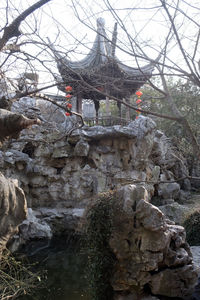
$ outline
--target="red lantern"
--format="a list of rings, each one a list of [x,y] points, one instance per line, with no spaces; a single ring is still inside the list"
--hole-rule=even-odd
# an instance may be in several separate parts
[[[70,99],[72,96],[73,95],[67,94],[65,97],[68,99]]]
[[[72,104],[70,103],[68,103],[67,106],[70,110],[72,108]]]
[[[65,113],[66,116],[70,116],[71,114],[68,112]]]
[[[104,88],[102,87],[97,87],[97,89],[101,92],[105,91],[104,90]]]
[[[137,99],[136,104],[139,104],[143,101],[141,99]]]
[[[140,91],[137,91],[135,94],[139,97],[140,97],[144,94]]]
[[[68,86],[65,87],[65,89],[67,92],[71,92],[72,91],[72,87],[68,85]]]

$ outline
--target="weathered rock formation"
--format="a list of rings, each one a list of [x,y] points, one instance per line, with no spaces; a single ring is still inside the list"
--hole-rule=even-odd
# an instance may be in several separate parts
[[[86,126],[74,132],[68,137],[66,132],[58,129],[58,125],[44,121],[40,128],[37,125],[28,130],[23,130],[18,140],[13,140],[9,144],[9,148],[5,148],[0,151],[0,169],[6,177],[17,178],[27,197],[29,212],[29,217],[19,228],[24,241],[37,237],[45,237],[50,238],[52,234],[65,233],[76,228],[84,209],[94,198],[99,193],[110,190],[119,190],[119,203],[120,211],[116,214],[115,227],[110,241],[110,245],[117,259],[112,283],[114,290],[118,292],[117,299],[131,299],[133,293],[148,289],[155,295],[161,294],[172,297],[183,297],[190,293],[196,281],[197,275],[192,262],[192,257],[188,246],[185,241],[185,233],[183,227],[175,225],[167,219],[161,211],[150,203],[152,196],[159,196],[161,203],[169,204],[183,196],[182,187],[190,188],[187,180],[175,183],[175,177],[182,177],[187,171],[181,160],[174,151],[164,134],[156,129],[155,123],[150,118],[142,117],[124,127],[120,126],[106,127],[96,126],[91,128]],[[4,218],[1,224],[8,224],[9,219],[3,210]],[[18,217],[19,212],[17,208],[11,213]],[[128,298],[123,298],[123,292],[128,293]],[[15,224],[24,218],[24,213]],[[25,202],[21,199],[20,205]],[[19,191],[15,187],[15,193]],[[169,289],[168,284],[173,287]]]
[[[33,125],[34,124],[40,124],[40,121],[37,119],[29,119],[23,115],[22,114],[14,113],[4,109],[0,109],[0,142],[1,142],[7,137],[16,138],[18,137],[21,130],[28,127]]]
[[[76,230],[76,235],[82,234],[79,224],[82,220],[84,212],[84,209],[73,208],[46,208],[42,207],[35,210],[28,208],[27,219],[23,221],[20,225],[18,234],[14,236],[10,245],[9,249],[13,252],[19,249],[20,246],[28,244],[31,240],[46,239],[50,239],[54,236],[60,237],[73,234]]]
[[[26,217],[27,210],[25,196],[22,190],[18,185],[17,180],[13,180],[5,178],[1,172],[0,175],[0,255],[1,257],[1,252],[5,247],[8,241],[18,230],[18,226]]]
[[[36,218],[43,219],[51,228],[52,232],[58,234],[60,228],[62,232],[70,230],[77,225],[79,217],[74,216],[70,209],[75,209],[85,208],[95,195],[101,192],[119,188],[129,183],[144,184],[150,196],[159,195],[160,205],[171,203],[183,194],[181,187],[187,185],[187,181],[182,181],[182,186],[174,181],[175,176],[185,170],[180,158],[176,155],[169,142],[163,133],[157,130],[154,121],[145,117],[140,117],[137,121],[133,121],[127,126],[100,127],[102,126],[87,127],[74,131],[69,138],[66,132],[58,129],[58,124],[45,122],[38,126],[34,126],[30,129],[22,131],[19,139],[9,142],[9,147],[0,152],[0,170],[8,177],[17,178],[26,196],[29,207],[35,210]],[[40,213],[42,207],[43,211],[54,208],[51,219],[48,214]],[[61,209],[65,213],[60,213]]]
[[[11,179],[5,178],[1,172],[0,175],[0,257],[2,252],[6,246],[11,237],[18,231],[18,225],[26,218],[27,208],[25,196],[23,191],[18,185],[18,181],[15,179]],[[13,113],[4,109],[0,109],[0,144],[2,147],[2,142],[7,138],[18,138],[19,134],[22,129],[27,128],[34,124],[38,124],[41,122],[37,119],[29,119],[23,115],[17,113]],[[4,165],[3,156],[4,155],[0,155],[0,165],[3,166]]]
[[[185,231],[183,227],[176,225],[167,219],[161,211],[149,202],[149,196],[147,191],[143,186],[127,185],[120,189],[116,201],[116,210],[110,242],[110,246],[116,257],[116,262],[114,268],[114,275],[112,279],[112,285],[117,295],[120,295],[121,299],[138,299],[136,295],[146,291],[150,292],[154,295],[162,295],[170,297],[184,298],[191,294],[197,281],[197,271],[192,262],[192,255],[188,245],[185,240]]]
[[[67,208],[84,207],[94,195],[104,191],[117,188],[124,184],[136,182],[140,183],[144,183],[151,196],[158,194],[165,203],[178,199],[181,191],[181,187],[179,183],[174,183],[174,174],[178,168],[179,161],[171,148],[164,134],[156,130],[156,125],[150,118],[141,117],[137,120],[124,127],[120,126],[106,127],[97,126],[93,127],[83,127],[82,129],[74,131],[68,139],[64,132],[58,131],[54,125],[50,123],[44,123],[42,127],[34,126],[28,130],[23,130],[19,140],[13,141],[9,150],[0,152],[2,158],[0,167],[6,176],[13,177],[18,179],[27,197],[28,206],[33,208],[44,207],[58,208],[63,207]],[[160,180],[167,183],[159,183]]]

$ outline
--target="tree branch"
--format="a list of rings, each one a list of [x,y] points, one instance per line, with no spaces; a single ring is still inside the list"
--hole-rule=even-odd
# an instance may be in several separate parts
[[[5,27],[3,35],[1,39],[0,40],[0,52],[2,49],[9,40],[13,37],[17,37],[21,35],[21,33],[19,29],[19,27],[22,21],[24,21],[26,17],[33,13],[36,10],[51,0],[40,0],[31,6],[19,15],[10,25]]]

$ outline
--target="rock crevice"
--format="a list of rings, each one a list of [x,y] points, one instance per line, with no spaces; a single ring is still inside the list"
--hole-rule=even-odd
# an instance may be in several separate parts
[[[160,210],[149,202],[147,191],[144,187],[139,187],[135,185],[121,187],[116,200],[117,210],[121,212],[115,214],[113,225],[113,229],[110,240],[110,246],[116,257],[116,262],[114,268],[114,275],[112,279],[112,285],[114,290],[120,294],[125,291],[127,294],[138,293],[143,293],[148,286],[153,295],[161,295],[171,297],[178,297],[182,298],[190,296],[197,281],[197,271],[192,261],[192,255],[189,247],[185,240],[186,236],[184,228],[168,220]],[[133,210],[134,202],[136,204]]]

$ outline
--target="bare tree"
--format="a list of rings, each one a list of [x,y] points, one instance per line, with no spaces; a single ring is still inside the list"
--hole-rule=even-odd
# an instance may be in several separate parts
[[[13,20],[11,24],[6,24],[1,30],[3,33],[0,39],[0,51],[9,50],[10,52],[4,62],[1,63],[1,67],[13,52],[18,51],[19,47],[16,44],[17,39],[22,34],[19,28],[21,24],[28,16],[51,0],[40,0],[28,8],[20,14]],[[21,130],[34,124],[40,124],[40,121],[37,119],[33,119],[31,120],[19,114],[15,114],[1,109],[0,112],[0,132],[1,130],[0,139],[1,143],[6,137],[10,137],[17,136]],[[9,107],[9,99],[6,99],[5,94],[1,99],[1,103],[0,107],[7,108]],[[12,44],[7,47],[6,44],[12,39]],[[5,79],[1,72],[1,79]],[[8,6],[5,8],[8,10]]]
[[[199,9],[198,5],[193,5],[185,0],[173,1],[156,0],[149,3],[145,1],[139,1],[135,6],[125,7],[115,5],[112,0],[105,0],[100,3],[96,0],[94,7],[87,7],[87,1],[83,2],[79,2],[75,0],[66,0],[62,3],[71,4],[71,8],[78,19],[90,29],[95,30],[93,26],[93,20],[104,13],[111,16],[113,20],[117,22],[119,27],[118,42],[116,45],[116,52],[128,56],[134,62],[138,69],[142,70],[142,64],[149,62],[154,63],[155,70],[152,78],[156,76],[160,76],[162,84],[156,85],[153,80],[148,79],[148,83],[159,92],[162,99],[168,103],[169,109],[169,113],[165,115],[155,112],[142,109],[141,112],[163,118],[167,118],[181,123],[191,140],[195,155],[200,156],[200,148],[196,137],[186,117],[177,107],[173,99],[173,95],[167,85],[167,79],[169,75],[175,78],[182,78],[191,82],[200,88],[199,51],[200,27],[196,20],[199,13]],[[20,54],[26,55],[23,59],[31,65],[33,60],[37,59],[44,68],[54,76],[54,72],[51,67],[48,67],[48,63],[52,62],[51,47],[49,43],[39,36],[39,33],[35,29],[34,34],[38,37],[34,40],[29,40],[18,42],[19,26],[29,14],[46,3],[51,1],[39,1],[28,9],[21,13],[10,25],[6,24],[0,41],[1,49],[8,49],[8,53],[1,65],[8,63],[10,57],[17,59],[21,59]],[[132,109],[137,111],[137,107],[124,100],[109,94],[108,92],[103,92],[90,85],[88,82],[84,82],[84,88],[93,90],[97,93],[101,93],[103,97],[107,97]],[[148,39],[149,27],[154,23],[158,24],[163,31],[161,42],[153,39]],[[35,43],[40,47],[41,51],[36,57],[19,49],[23,43]],[[61,30],[63,27],[61,20],[57,20],[52,14],[52,19],[58,29],[57,38],[61,36]],[[82,40],[76,38],[76,45],[69,51],[74,52],[78,44],[83,44],[89,51],[89,46]],[[17,97],[19,98],[32,93],[31,91],[18,90]],[[134,22],[137,15],[141,21],[144,14],[144,22],[138,28]],[[44,61],[39,55],[46,50],[48,61]],[[84,81],[80,74],[77,74],[77,81],[80,82]],[[106,37],[111,44],[115,44],[115,39]],[[12,45],[8,45],[8,41],[14,39]],[[48,86],[53,86],[59,83],[53,82]],[[160,54],[159,61],[154,59]],[[44,87],[36,89],[36,91],[40,91]],[[178,55],[179,61],[174,58]],[[113,83],[115,90],[117,84]],[[187,33],[189,28],[191,34]],[[147,34],[144,33],[147,28]]]
[[[163,99],[163,101],[167,101],[169,109],[169,115],[161,115],[152,111],[140,110],[143,112],[152,115],[177,121],[182,125],[193,146],[193,154],[200,159],[200,146],[196,137],[188,121],[187,116],[182,113],[176,105],[171,92],[167,85],[167,78],[172,75],[174,79],[181,78],[192,83],[200,88],[200,51],[199,47],[200,33],[200,26],[197,21],[200,16],[200,8],[198,2],[193,4],[189,1],[183,0],[176,1],[172,0],[157,0],[150,3],[141,1],[134,6],[124,8],[116,5],[111,0],[104,0],[103,4],[99,5],[99,14],[104,13],[111,16],[119,25],[122,38],[119,37],[119,41],[116,46],[118,51],[129,56],[139,69],[142,71],[142,63],[147,62],[152,62],[155,66],[155,70],[152,78],[159,76],[162,84],[155,85],[155,83],[152,79],[148,79],[149,85],[158,91]],[[90,29],[95,30],[91,24],[95,14],[91,7],[83,11],[83,3],[79,3],[75,0],[71,0],[75,15],[85,25]],[[154,23],[158,24],[155,30],[162,30],[162,38],[159,42],[155,40],[147,39],[149,32],[149,27]],[[143,28],[136,27],[134,19],[139,16],[140,22],[142,19],[141,14],[144,14]],[[133,109],[137,109],[136,107],[123,102],[122,99],[111,98]],[[156,55],[160,54],[159,62],[153,58],[150,54]],[[108,42],[113,43],[112,38]]]
[[[21,12],[19,11],[18,16],[9,25],[8,18],[9,12],[11,8],[11,3],[7,2],[4,12],[6,16],[6,21],[5,26],[1,29],[2,35],[0,39],[0,51],[2,54],[2,60],[0,64],[0,108],[7,109],[9,110],[13,102],[25,96],[32,96],[41,91],[58,85],[58,82],[52,81],[39,87],[38,84],[38,71],[35,66],[35,62],[43,67],[54,79],[54,72],[49,65],[52,61],[52,53],[45,61],[42,55],[45,51],[45,56],[48,56],[49,45],[47,44],[39,34],[39,20],[35,19],[35,23],[31,24],[30,33],[26,32],[22,32],[21,28],[20,28],[29,16],[46,4],[52,0],[40,0]],[[25,117],[18,114],[13,114],[7,111],[1,110],[0,113],[0,130],[1,128],[0,140],[3,141],[6,137],[11,136],[9,137],[17,136],[22,129],[34,124],[40,124],[39,120],[35,119],[30,120]],[[8,72],[20,67],[20,61],[24,68],[15,80],[12,80]],[[59,103],[50,98],[41,96],[41,99],[47,100],[61,109],[68,112],[68,108],[66,106]],[[32,53],[23,50],[23,46],[29,44],[39,47],[37,53],[32,54]],[[70,114],[74,114],[80,117],[82,127],[83,123],[82,116],[70,110]],[[29,24],[26,23],[27,29]],[[9,92],[9,84],[11,88]]]
[[[0,40],[0,52],[6,44],[10,39],[19,37],[22,33],[20,32],[19,28],[22,22],[31,14],[36,10],[38,9],[50,1],[52,0],[41,0],[39,1],[38,1],[34,4],[28,8],[23,12],[15,19],[13,21],[10,25],[6,25],[5,27],[0,30],[2,31],[3,29],[3,35],[1,39]]]

